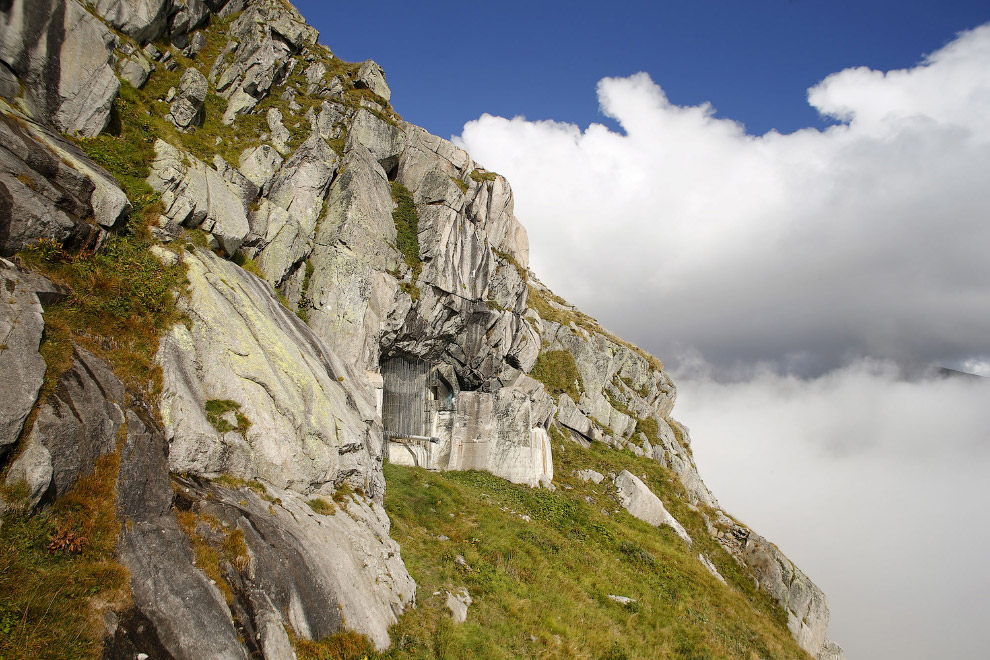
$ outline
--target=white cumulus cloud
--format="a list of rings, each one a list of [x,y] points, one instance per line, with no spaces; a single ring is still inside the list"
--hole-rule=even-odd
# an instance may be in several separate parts
[[[822,113],[843,121],[824,130],[806,129],[790,134],[748,135],[740,123],[715,117],[712,106],[679,107],[669,102],[660,86],[645,73],[599,81],[600,110],[620,123],[623,133],[595,123],[583,130],[573,124],[484,116],[467,124],[458,139],[478,161],[508,177],[516,193],[516,213],[530,233],[533,267],[552,288],[598,317],[612,329],[669,359],[692,347],[721,367],[767,360],[800,373],[816,374],[862,356],[889,358],[908,364],[939,362],[956,365],[990,355],[990,135],[990,28],[989,24],[963,34],[913,68],[886,73],[860,68],[835,73],[808,91],[809,102]]]

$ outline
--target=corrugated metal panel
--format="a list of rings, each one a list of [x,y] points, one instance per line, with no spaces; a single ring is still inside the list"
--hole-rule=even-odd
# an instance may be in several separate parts
[[[402,358],[394,358],[385,362],[381,368],[384,381],[383,419],[384,429],[389,437],[427,436],[426,412],[427,408],[427,378],[431,365],[425,360],[409,360]]]

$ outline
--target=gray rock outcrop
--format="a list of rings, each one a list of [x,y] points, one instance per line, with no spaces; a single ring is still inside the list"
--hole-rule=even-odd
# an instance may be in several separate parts
[[[668,526],[690,546],[692,541],[684,528],[665,508],[662,501],[637,477],[624,469],[615,479],[620,504],[633,516],[651,525],[658,527],[664,525]]]
[[[110,65],[116,36],[76,0],[17,0],[0,4],[0,59],[25,85],[31,103],[41,116],[47,117],[62,131],[85,137],[97,136],[109,122],[111,106],[119,88],[119,82]]]
[[[218,93],[229,101],[223,120],[227,124],[232,123],[236,116],[250,111],[276,85],[282,82],[288,74],[292,55],[298,53],[305,46],[315,44],[318,32],[307,24],[291,6],[272,0],[262,0],[253,3],[243,11],[230,27],[231,40],[211,70],[210,81],[214,83]]]
[[[246,177],[265,195],[270,188],[270,184],[283,162],[283,157],[270,145],[260,145],[259,147],[245,151],[240,157],[239,164],[239,170]]]
[[[152,65],[146,58],[139,54],[136,53],[120,59],[116,66],[118,76],[133,87],[139,89],[145,84],[152,71]]]
[[[798,644],[815,658],[843,658],[841,648],[826,638],[829,615],[829,607],[825,594],[771,542],[721,513],[716,524],[716,534],[721,544],[745,566],[750,569],[760,588],[769,593],[788,615],[788,627]]]
[[[159,358],[165,376],[161,410],[170,444],[170,463],[172,471],[209,476],[227,473],[246,479],[261,479],[275,486],[305,494],[318,493],[331,494],[345,479],[373,497],[380,497],[384,487],[381,474],[382,440],[372,391],[361,377],[340,360],[297,316],[282,306],[265,282],[205,250],[184,255],[190,287],[182,308],[192,320],[191,327],[177,326],[162,340]],[[206,409],[211,401],[232,401],[250,426],[224,431],[208,420]]]
[[[41,238],[54,239],[69,248],[96,247],[103,241],[103,229],[117,225],[132,208],[126,196],[109,174],[84,156],[78,149],[53,132],[34,122],[0,100],[0,256],[9,256]]]
[[[359,87],[368,89],[380,97],[387,102],[390,101],[391,93],[389,88],[386,83],[384,72],[380,66],[372,60],[367,60],[362,65],[355,79],[355,85]]]
[[[327,201],[327,193],[341,163],[337,155],[318,134],[313,133],[280,168],[277,174],[268,175],[269,167],[277,167],[276,155],[262,147],[254,151],[251,157],[253,163],[259,164],[254,171],[267,194],[251,215],[252,252],[267,279],[277,285],[284,284],[287,276],[311,254],[319,238],[315,232],[325,205],[329,209],[333,201]]]
[[[55,389],[42,406],[20,456],[12,464],[6,480],[9,486],[21,480],[27,482],[30,490],[29,505],[34,506],[51,502],[68,492],[82,476],[90,474],[98,458],[117,449],[117,433],[124,421],[124,414],[120,404],[124,401],[124,386],[105,363],[81,347],[75,347],[70,369],[61,376]]]
[[[155,145],[156,158],[152,165],[149,183],[161,196],[164,214],[160,223],[166,227],[176,228],[182,226],[202,229],[214,235],[228,254],[234,254],[246,237],[250,229],[245,209],[238,190],[230,185],[219,173],[194,157],[184,153],[162,140],[156,140]]]
[[[169,118],[176,127],[182,129],[190,129],[202,123],[203,117],[203,107],[208,90],[208,82],[204,75],[193,67],[188,67],[180,79],[175,98],[171,101]]]
[[[145,43],[153,39],[163,32],[166,25],[166,10],[169,4],[169,0],[95,0],[94,5],[95,11],[114,27],[139,43]]]
[[[218,586],[195,565],[195,556],[188,537],[180,527],[172,507],[173,495],[167,465],[167,446],[161,433],[146,411],[132,410],[127,413],[127,439],[121,453],[121,465],[118,477],[118,512],[123,524],[118,546],[119,561],[128,569],[134,606],[151,625],[156,642],[168,656],[181,660],[210,657],[228,660],[245,660],[250,656],[240,642],[227,604]],[[111,648],[125,646],[124,633],[111,641]]]
[[[289,131],[284,125],[282,121],[283,117],[282,113],[276,108],[270,108],[267,113],[267,122],[270,132],[270,137],[272,144],[277,151],[284,156],[291,151],[288,145],[291,135]]]
[[[24,423],[35,403],[42,385],[46,369],[45,361],[38,352],[44,327],[43,312],[40,298],[50,300],[57,295],[57,289],[43,277],[24,271],[5,259],[0,258],[0,373],[4,374],[0,381],[0,451],[0,462],[4,459],[10,449],[20,436]]]
[[[242,532],[251,565],[239,573],[229,570],[228,579],[248,594],[252,605],[269,603],[262,611],[281,626],[288,624],[302,638],[320,639],[343,629],[344,621],[349,628],[369,636],[379,649],[389,646],[388,627],[396,622],[396,614],[414,599],[415,585],[402,562],[397,544],[388,537],[389,521],[381,504],[357,495],[349,498],[330,514],[317,514],[297,492],[268,487],[264,498],[248,487],[235,490],[180,480],[180,499],[188,501],[197,514],[214,517],[231,530]]]

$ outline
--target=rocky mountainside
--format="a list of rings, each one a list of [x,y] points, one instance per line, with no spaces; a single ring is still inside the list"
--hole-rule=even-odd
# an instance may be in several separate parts
[[[521,486],[488,488],[535,507],[525,522],[540,525],[538,502],[580,509],[605,546],[640,558],[654,555],[615,538],[614,524],[677,554],[710,602],[727,598],[789,640],[768,643],[754,630],[733,646],[676,657],[844,657],[826,637],[828,607],[824,594],[773,545],[722,511],[693,465],[688,429],[671,418],[677,390],[658,360],[614,336],[546,288],[529,269],[527,233],[514,215],[511,187],[454,145],[402,120],[392,107],[385,74],[374,61],[352,64],[337,59],[293,7],[282,0],[7,0],[0,3],[0,359],[0,511],[1,657],[279,658],[320,657],[320,640],[368,640],[361,653],[443,658],[443,645],[416,649],[395,635],[431,601],[410,574],[389,528],[426,529],[401,512],[420,495],[404,490],[425,472],[478,470]],[[456,622],[491,593],[463,590],[446,599]],[[463,556],[439,550],[447,535],[437,535],[437,559],[477,576]],[[404,495],[386,511],[387,473]],[[445,482],[452,497],[469,498],[472,486]],[[630,606],[628,596],[610,595],[602,607]],[[447,623],[432,621],[437,640]]]

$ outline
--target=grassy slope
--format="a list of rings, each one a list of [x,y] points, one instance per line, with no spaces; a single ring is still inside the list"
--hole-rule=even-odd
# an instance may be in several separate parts
[[[114,506],[116,476],[119,457],[115,452],[99,460],[93,475],[82,478],[76,488],[58,501],[49,511],[29,516],[19,507],[5,513],[0,535],[0,660],[29,659],[72,660],[99,657],[105,630],[101,614],[108,609],[124,610],[129,602],[126,571],[113,558],[119,526]]]
[[[388,465],[386,504],[403,557],[419,586],[419,608],[404,616],[396,632],[397,649],[389,655],[396,658],[461,657],[484,658],[807,658],[787,633],[784,614],[756,589],[735,562],[706,534],[701,516],[680,501],[677,480],[657,463],[600,445],[588,450],[569,444],[555,448],[558,491],[532,490],[480,472],[433,473]],[[656,529],[620,511],[608,480],[598,487],[570,477],[571,471],[591,466],[606,474],[626,468],[642,476],[696,540],[690,549],[667,527]],[[441,623],[446,590],[466,586],[474,599],[466,624],[452,628]],[[701,551],[711,558],[731,585],[725,588],[696,559]],[[634,598],[637,604],[625,607],[608,598],[609,593]],[[456,564],[457,555],[464,557],[471,571]]]
[[[363,658],[581,658],[609,660],[671,658],[693,659],[738,658],[808,659],[787,633],[784,614],[753,583],[705,531],[701,515],[682,502],[678,480],[656,462],[600,445],[587,450],[571,443],[555,447],[557,492],[517,486],[484,472],[434,472],[386,465],[386,506],[405,561],[418,586],[417,607],[408,611],[392,631],[394,647],[378,655],[349,635],[299,647],[300,660]],[[641,476],[696,540],[690,549],[669,528],[653,528],[620,510],[608,480],[598,487],[575,479],[570,473],[590,466],[606,474],[628,469]],[[448,592],[467,587],[473,599],[465,625],[452,626],[444,605]],[[730,584],[723,587],[697,560],[699,551],[710,557]],[[607,598],[611,594],[634,598],[636,604],[625,607]],[[457,563],[462,556],[469,569]]]

